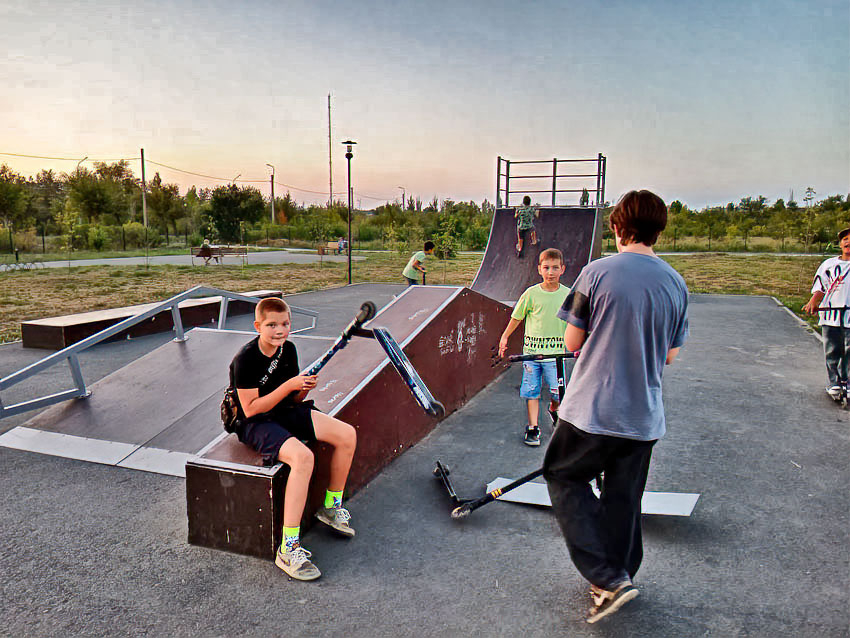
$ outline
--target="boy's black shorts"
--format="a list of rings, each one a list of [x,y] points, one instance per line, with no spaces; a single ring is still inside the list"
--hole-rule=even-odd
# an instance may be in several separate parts
[[[291,437],[295,437],[308,444],[317,440],[313,426],[311,411],[316,409],[311,400],[297,403],[291,406],[281,407],[270,413],[258,415],[247,421],[242,423],[236,432],[238,437],[241,442],[251,447],[263,456],[264,465],[273,465],[278,461],[278,457],[281,446]]]
[[[533,226],[525,229],[521,229],[517,228],[517,234],[519,239],[523,239],[523,240],[534,231],[536,230]]]

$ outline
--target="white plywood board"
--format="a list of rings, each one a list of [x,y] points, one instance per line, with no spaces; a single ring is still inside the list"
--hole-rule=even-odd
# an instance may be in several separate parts
[[[0,436],[0,446],[21,450],[98,463],[112,465],[116,464],[137,450],[139,446],[132,444],[116,442],[40,430],[18,426]]]
[[[185,478],[185,467],[187,460],[195,458],[195,454],[190,454],[149,447],[141,447],[119,462],[116,466],[133,469]]]
[[[181,477],[185,477],[185,462],[194,455],[153,448],[147,448],[136,445],[46,431],[19,426],[0,436],[0,446],[8,448],[73,459]]]
[[[691,493],[651,492],[644,492],[642,502],[642,513],[656,515],[690,516],[700,495]],[[528,482],[500,496],[498,500],[530,504],[541,506],[552,506],[546,483]],[[488,493],[496,489],[504,487],[516,479],[498,477],[486,485],[486,489]]]

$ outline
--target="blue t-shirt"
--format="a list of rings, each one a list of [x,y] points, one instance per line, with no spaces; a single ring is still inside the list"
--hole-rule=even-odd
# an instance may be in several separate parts
[[[688,335],[688,293],[684,280],[675,270],[660,258],[634,253],[621,253],[589,263],[582,271],[558,314],[561,319],[589,333],[577,359],[559,411],[559,417],[585,432],[647,441],[660,439],[665,433],[665,420],[662,399],[662,375],[668,350],[682,346]]]

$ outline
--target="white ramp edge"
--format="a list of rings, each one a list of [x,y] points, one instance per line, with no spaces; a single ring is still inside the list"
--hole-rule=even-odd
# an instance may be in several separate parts
[[[663,492],[647,492],[643,494],[641,510],[643,514],[656,515],[691,516],[700,494]],[[552,506],[546,483],[528,482],[500,496],[497,500],[529,504],[541,506]],[[516,479],[498,477],[486,485],[486,489],[488,493],[496,489],[504,487]]]
[[[163,474],[185,478],[185,461],[195,455],[167,451],[138,445],[59,433],[18,426],[0,436],[0,447],[8,448],[54,456]]]
[[[194,458],[196,454],[191,454],[147,447],[141,447],[115,465],[119,467],[178,477],[185,478],[185,467],[187,460]]]

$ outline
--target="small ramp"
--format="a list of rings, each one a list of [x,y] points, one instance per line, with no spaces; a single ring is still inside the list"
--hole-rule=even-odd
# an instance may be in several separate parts
[[[564,254],[566,270],[560,281],[570,287],[580,271],[588,262],[601,256],[601,215],[596,207],[540,207],[540,215],[535,221],[539,242],[535,247],[527,240],[520,257],[516,256],[516,223],[514,217],[515,208],[500,208],[495,211],[486,251],[471,288],[486,296],[512,306],[526,288],[540,282],[537,266],[539,253],[546,248],[557,248]]]
[[[253,337],[252,333],[195,328],[184,342],[169,342],[93,384],[91,396],[51,406],[22,425],[0,435],[0,446],[183,477],[186,461],[205,449],[207,458],[216,458],[217,449],[240,444],[222,431],[218,408],[228,380],[228,364],[241,346]],[[499,337],[508,319],[509,308],[467,288],[415,285],[390,301],[366,327],[387,327],[428,386],[450,414],[506,369],[507,363],[496,356]],[[309,395],[320,409],[352,424],[358,429],[358,450],[347,485],[352,491],[365,484],[398,455],[424,437],[437,423],[422,411],[376,341],[359,337],[338,353],[319,374],[319,386]],[[300,334],[289,337],[297,346],[302,370],[320,357],[336,338]],[[319,463],[316,472],[321,474],[327,463]],[[359,303],[349,310],[354,315]],[[330,450],[321,449],[320,457]]]

